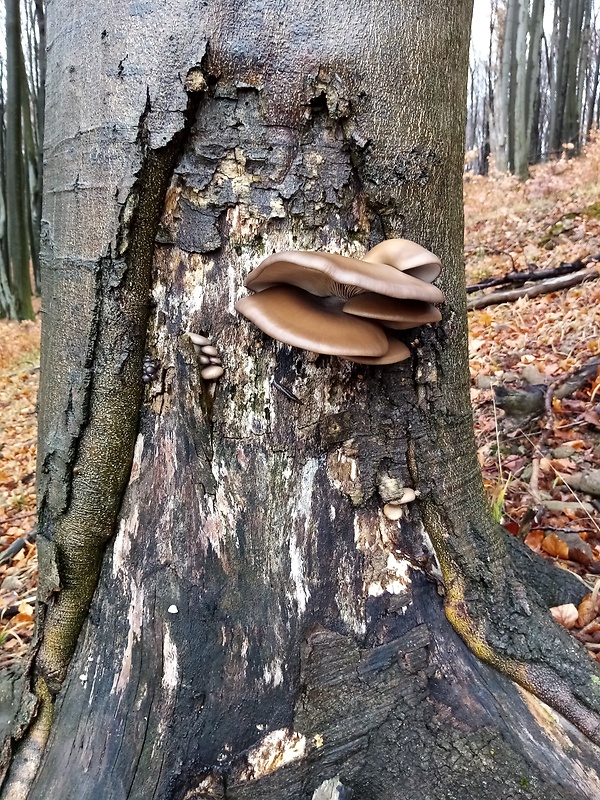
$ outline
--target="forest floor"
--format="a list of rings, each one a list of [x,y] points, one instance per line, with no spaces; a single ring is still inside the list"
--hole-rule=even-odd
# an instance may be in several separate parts
[[[494,512],[506,527],[544,557],[578,573],[595,591],[579,609],[564,607],[554,613],[600,660],[600,605],[597,601],[600,568],[600,372],[593,361],[600,356],[600,279],[570,289],[469,312],[472,394],[479,459]],[[533,167],[530,180],[522,184],[508,175],[465,176],[465,259],[468,284],[518,269],[557,267],[561,262],[586,261],[600,255],[600,137],[578,158]],[[21,659],[32,636],[37,574],[35,545],[27,540],[35,525],[36,396],[38,387],[40,323],[0,322],[0,670]],[[587,381],[559,401],[552,389],[591,361],[593,368]],[[543,404],[537,415],[507,406],[506,397],[521,389]],[[16,543],[24,545],[12,555]]]

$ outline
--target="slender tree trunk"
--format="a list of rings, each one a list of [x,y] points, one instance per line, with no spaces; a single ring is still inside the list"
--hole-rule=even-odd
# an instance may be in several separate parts
[[[6,14],[7,87],[6,102],[6,160],[5,164],[7,191],[7,226],[11,281],[15,298],[17,316],[22,319],[34,317],[31,299],[31,289],[26,212],[26,185],[23,146],[22,123],[22,60],[20,14],[19,0],[6,0],[5,6]]]
[[[595,23],[594,28],[594,45],[591,51],[592,53],[593,73],[590,80],[587,100],[585,126],[586,142],[594,123],[595,110],[598,96],[598,88],[600,76],[600,42]]]
[[[3,800],[129,800],[378,798],[597,798],[599,674],[584,652],[552,620],[547,606],[582,594],[577,580],[536,559],[490,520],[476,457],[469,404],[461,197],[470,1],[456,0],[348,0],[343,7],[308,1],[300,7],[253,0],[208,3],[152,1],[133,14],[128,4],[50,1],[48,8],[50,50],[46,147],[44,316],[39,464],[40,621],[38,643],[12,746],[5,745]],[[328,249],[360,257],[373,244],[399,235],[417,240],[441,256],[447,301],[441,325],[404,334],[414,353],[409,361],[386,368],[362,366],[280,345],[234,314],[245,276],[271,251]],[[223,359],[225,374],[215,385],[203,381],[186,330],[209,334]],[[419,493],[397,522],[387,519],[381,508],[407,486]],[[140,381],[145,352],[157,364],[153,384]],[[561,713],[549,716],[538,697]]]
[[[514,90],[515,94],[514,107],[514,112],[511,119],[511,126],[513,130],[514,151],[513,162],[513,170],[520,180],[526,180],[529,176],[529,130],[528,125],[530,117],[528,103],[528,85],[529,81],[528,68],[527,48],[529,28],[529,0],[521,0],[517,21],[514,61]]]
[[[564,110],[566,98],[566,77],[567,39],[569,12],[569,0],[555,0],[555,6],[551,53],[550,59],[551,71],[550,91],[551,101],[548,129],[548,149],[551,155],[555,155],[561,152]]]
[[[498,84],[495,92],[494,113],[496,149],[496,165],[499,170],[504,172],[509,170],[512,158],[510,142],[511,94],[511,68],[513,56],[513,47],[515,39],[519,0],[507,0],[502,42]]]
[[[34,229],[34,241],[37,248],[37,263],[39,272],[39,254],[41,235],[43,189],[43,151],[45,107],[46,59],[46,30],[44,0],[35,0],[35,22],[37,29],[37,49],[35,55],[38,81],[36,85],[35,104],[36,139],[37,148],[35,153],[36,161],[36,181],[32,204]]]
[[[527,130],[529,154],[528,155],[529,163],[538,163],[541,158],[541,133],[540,129],[541,119],[540,110],[541,106],[540,89],[540,81],[542,50],[543,25],[545,6],[544,0],[534,0],[531,11],[527,77]]]

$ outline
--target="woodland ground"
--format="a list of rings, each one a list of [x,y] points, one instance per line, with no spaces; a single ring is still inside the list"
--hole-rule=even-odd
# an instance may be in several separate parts
[[[600,468],[600,378],[596,369],[585,385],[561,401],[552,398],[551,387],[600,353],[600,279],[564,291],[469,312],[472,395],[479,458],[494,512],[512,533],[521,537],[542,556],[576,572],[593,588],[600,573],[600,503],[597,498],[574,491],[573,482]],[[522,184],[510,176],[492,174],[487,178],[465,175],[465,258],[468,284],[516,269],[556,267],[561,263],[600,257],[600,137],[593,141],[579,158],[557,161],[532,168],[530,180]],[[36,587],[36,545],[29,543],[4,562],[2,552],[33,530],[35,522],[35,447],[40,322],[19,324],[0,320],[0,609],[0,670],[21,659],[31,638]],[[579,609],[563,607],[554,614],[600,661],[600,609],[595,590]],[[508,416],[496,406],[494,387],[524,388],[535,383],[551,402],[551,412],[532,418]]]

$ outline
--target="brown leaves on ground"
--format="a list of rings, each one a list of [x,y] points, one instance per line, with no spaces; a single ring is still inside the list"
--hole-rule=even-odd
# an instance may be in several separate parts
[[[35,523],[35,469],[37,424],[36,407],[38,384],[40,323],[17,323],[0,320],[0,555],[9,546],[32,530]],[[36,547],[32,544],[26,544],[13,558],[0,566],[0,669],[9,667],[23,657],[33,632],[33,614],[36,596],[37,578]]]
[[[479,459],[493,508],[509,531],[519,536],[536,552],[579,574],[591,587],[600,575],[600,500],[570,487],[569,477],[589,473],[600,468],[600,370],[570,396],[558,401],[553,395],[553,387],[600,353],[600,281],[596,280],[564,291],[469,312],[472,394]],[[600,255],[600,137],[596,137],[579,158],[532,167],[530,180],[521,184],[512,176],[465,177],[465,245],[467,284],[492,275],[502,275],[514,269],[553,268],[563,262],[586,261]],[[504,414],[495,404],[493,388],[525,389],[530,385],[542,385],[547,401],[551,401],[550,412],[524,421]],[[551,610],[556,619],[588,646],[600,641],[600,608],[590,610],[591,594],[579,606],[562,606]]]
[[[583,644],[591,656],[600,662],[600,599],[599,595],[600,585],[599,580],[593,592],[586,595],[577,608],[574,604],[566,604],[549,609],[556,622],[572,632],[573,636]]]

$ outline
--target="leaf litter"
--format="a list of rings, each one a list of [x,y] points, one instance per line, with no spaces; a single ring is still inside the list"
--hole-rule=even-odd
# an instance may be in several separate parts
[[[479,459],[493,511],[511,533],[520,536],[532,550],[579,575],[592,590],[578,606],[570,604],[552,609],[551,614],[587,647],[589,654],[600,661],[600,504],[596,498],[573,489],[568,477],[600,468],[600,370],[568,398],[552,400],[551,413],[531,420],[511,419],[494,402],[494,387],[525,389],[534,381],[547,388],[600,355],[600,281],[592,281],[564,291],[469,312],[471,389]],[[514,177],[491,172],[489,177],[465,176],[465,264],[468,284],[517,269],[557,267],[561,262],[585,261],[600,253],[600,137],[593,139],[580,157],[532,167],[530,180],[520,184]],[[33,532],[35,524],[36,399],[39,379],[39,323],[17,323],[0,320],[0,553]],[[23,548],[0,566],[0,670],[17,664],[24,656],[32,637],[37,577],[36,545],[25,540]]]
[[[35,526],[35,475],[37,420],[36,407],[39,378],[39,350],[40,322],[19,323],[0,320],[0,556],[11,545],[31,533]],[[28,542],[9,560],[0,564],[0,669],[16,666],[23,658],[33,634],[33,623],[37,584],[37,557],[35,544]]]
[[[600,281],[594,280],[569,289],[469,312],[471,389],[479,461],[492,506],[505,527],[541,556],[573,571],[592,589],[577,609],[574,605],[552,608],[553,617],[585,645],[590,655],[600,661],[600,606],[596,597],[600,584],[600,370],[594,365],[600,354]],[[467,284],[518,270],[557,268],[562,262],[587,261],[600,256],[600,137],[594,137],[580,157],[532,167],[530,180],[520,183],[513,177],[490,172],[490,177],[465,177],[465,257]],[[541,412],[530,416],[505,402],[504,398],[537,393],[541,396]],[[592,366],[588,380],[559,400],[556,389],[587,364]]]

